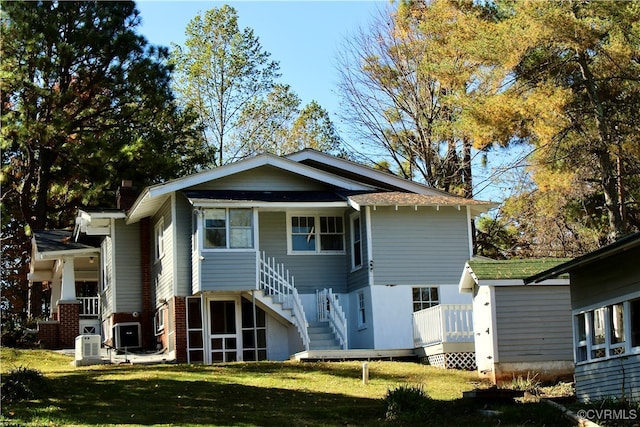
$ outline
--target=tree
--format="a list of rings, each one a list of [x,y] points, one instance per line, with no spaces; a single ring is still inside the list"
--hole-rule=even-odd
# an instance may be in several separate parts
[[[537,188],[511,201],[505,212],[527,220],[521,223],[543,225],[542,217],[563,221],[563,229],[548,247],[565,247],[570,238],[576,240],[572,254],[578,254],[592,246],[606,243],[640,227],[640,177],[639,134],[640,112],[637,107],[640,103],[640,5],[636,2],[593,2],[569,1],[565,2],[498,2],[500,14],[496,29],[507,47],[500,63],[510,74],[509,84],[498,96],[502,99],[534,99],[538,105],[537,114],[521,109],[519,116],[509,112],[502,117],[524,123],[535,150],[531,158],[531,173]],[[526,227],[521,230],[530,240],[549,228],[538,226],[533,236]],[[537,210],[526,209],[537,205]]]
[[[484,32],[483,21],[476,17],[474,7],[467,10],[460,9],[455,2],[439,0],[427,2],[402,2],[396,11],[375,21],[367,32],[363,31],[348,41],[339,62],[341,95],[347,107],[342,119],[351,124],[355,137],[372,141],[387,153],[399,174],[410,179],[419,179],[437,188],[471,197],[473,192],[471,166],[473,141],[464,121],[463,107],[473,93],[484,89],[476,83],[476,75],[482,71],[475,50],[479,32]]]
[[[197,113],[203,125],[204,137],[216,151],[216,158],[213,165],[217,166],[243,158],[243,142],[235,134],[243,109],[249,106],[253,108],[264,107],[263,103],[257,102],[272,91],[274,87],[274,81],[279,75],[279,63],[269,60],[270,54],[262,49],[258,39],[249,28],[239,30],[235,8],[225,5],[219,8],[214,8],[192,19],[186,29],[187,40],[184,47],[174,45],[172,55],[177,73],[174,86],[181,103],[194,109]],[[263,116],[262,110],[255,113]]]
[[[134,32],[140,18],[132,2],[7,2],[2,9],[3,60],[0,66],[2,118],[2,207],[3,295],[15,288],[15,295],[24,294],[30,233],[34,230],[69,226],[79,205],[111,206],[118,183],[128,178],[141,187],[196,170],[199,164],[206,162],[208,153],[198,138],[193,114],[176,109],[170,87],[170,68],[167,63],[167,49],[148,46],[146,40]],[[19,296],[10,301],[16,310],[21,310]]]

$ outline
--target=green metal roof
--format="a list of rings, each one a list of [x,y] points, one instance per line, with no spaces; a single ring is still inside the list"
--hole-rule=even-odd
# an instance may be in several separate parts
[[[467,262],[478,280],[499,280],[522,279],[529,277],[568,261],[570,259],[560,258],[541,258],[539,259],[516,259],[504,260],[472,259]]]

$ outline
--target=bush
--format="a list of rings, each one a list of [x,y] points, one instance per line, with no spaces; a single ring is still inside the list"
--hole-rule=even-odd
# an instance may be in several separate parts
[[[6,403],[35,399],[40,397],[45,392],[47,387],[45,378],[41,372],[35,369],[27,368],[21,366],[10,371],[6,374],[2,375],[1,392],[1,402]]]
[[[399,420],[406,421],[424,419],[429,413],[430,404],[432,400],[421,385],[401,385],[393,390],[389,389],[383,400],[386,403],[387,409],[385,416],[387,421]]]

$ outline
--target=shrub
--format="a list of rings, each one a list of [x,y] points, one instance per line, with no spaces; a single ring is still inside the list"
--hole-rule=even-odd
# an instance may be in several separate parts
[[[4,403],[14,402],[38,398],[43,394],[47,387],[45,378],[40,371],[33,369],[20,366],[10,371],[6,374],[2,375],[1,392],[1,401]]]
[[[430,404],[432,400],[421,385],[401,385],[393,390],[389,389],[383,400],[386,404],[387,408],[385,416],[387,421],[397,420],[408,421],[422,419],[428,415]]]

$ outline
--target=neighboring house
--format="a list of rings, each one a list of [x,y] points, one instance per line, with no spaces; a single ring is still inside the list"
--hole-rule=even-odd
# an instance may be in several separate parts
[[[40,241],[47,232],[35,234],[30,281],[49,281],[59,300],[51,299],[54,313],[75,305],[74,266],[93,266],[91,277],[99,282],[101,336],[105,343],[115,347],[164,349],[170,359],[207,363],[238,360],[283,360],[298,352],[334,349],[414,349],[412,312],[438,304],[470,303],[470,298],[456,292],[460,266],[472,255],[472,219],[494,206],[490,203],[461,198],[367,167],[308,149],[282,158],[265,154],[144,189],[132,203],[119,210],[80,210],[72,240],[77,245],[87,236],[100,237],[99,246],[50,252]],[[86,259],[99,253],[99,263],[89,264]],[[68,323],[57,316],[60,332]]]
[[[473,324],[476,362],[479,375],[495,383],[510,382],[515,378],[534,378],[541,381],[572,377],[573,371],[571,314],[568,278],[550,279],[526,287],[523,279],[567,260],[544,259],[496,260],[473,258],[466,263],[459,284],[460,292],[473,294]]]
[[[526,282],[532,284],[538,283],[568,272],[570,276],[571,304],[573,320],[573,345],[574,349],[576,396],[580,401],[596,401],[608,398],[623,399],[627,401],[640,402],[640,233],[634,233],[614,243],[528,278]]]

